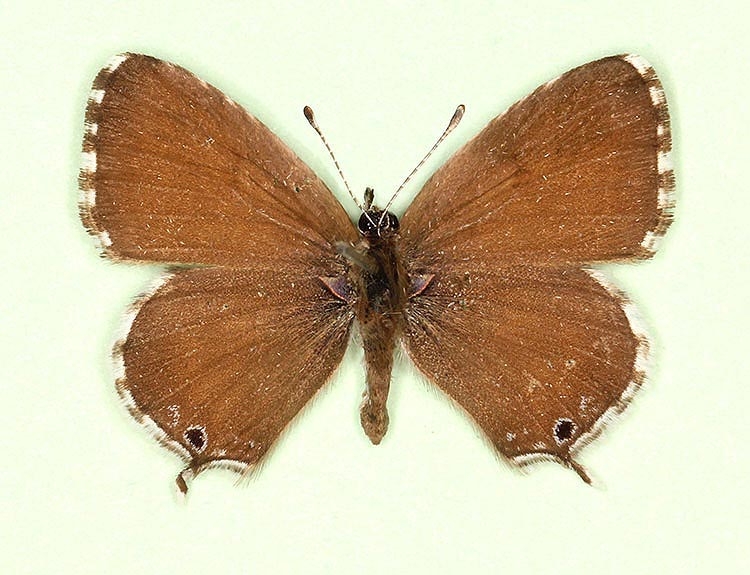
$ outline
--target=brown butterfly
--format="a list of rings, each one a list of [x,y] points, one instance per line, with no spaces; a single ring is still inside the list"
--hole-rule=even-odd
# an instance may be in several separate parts
[[[80,216],[108,259],[172,264],[168,272],[132,305],[114,353],[117,387],[133,416],[188,462],[176,480],[183,493],[192,476],[213,465],[245,470],[258,463],[295,416],[330,378],[343,358],[355,322],[364,351],[367,384],[361,409],[362,428],[375,445],[389,426],[386,406],[395,348],[402,344],[417,368],[467,412],[501,454],[517,464],[540,458],[556,460],[591,480],[572,456],[627,404],[643,379],[648,343],[634,319],[632,305],[589,264],[650,258],[671,221],[673,184],[669,119],[664,93],[652,67],[640,56],[615,56],[588,63],[545,84],[492,121],[429,179],[401,218],[373,206],[370,189],[357,227],[321,180],[267,128],[228,97],[181,67],[145,55],[121,54],[96,76],[87,108],[80,183]]]

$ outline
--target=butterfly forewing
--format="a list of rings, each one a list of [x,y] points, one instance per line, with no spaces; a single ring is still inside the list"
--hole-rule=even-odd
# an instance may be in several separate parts
[[[225,95],[179,66],[143,55],[124,54],[114,58],[95,79],[86,115],[86,130],[80,179],[82,220],[110,257],[176,263],[191,263],[242,266],[251,261],[265,260],[270,267],[293,259],[299,264],[330,263],[331,241],[356,239],[356,233],[344,210],[318,177],[261,123]]]
[[[570,465],[589,480],[570,454],[600,429],[612,413],[623,408],[642,379],[648,344],[636,321],[632,305],[599,274],[584,269],[588,263],[650,257],[671,219],[673,182],[669,123],[664,93],[652,68],[639,56],[610,57],[581,66],[544,85],[497,117],[430,178],[402,219],[404,250],[413,276],[433,278],[427,287],[409,302],[405,346],[418,368],[455,400],[474,418],[500,452],[519,461],[538,455],[552,457]]]
[[[493,269],[509,265],[553,265],[650,257],[657,238],[663,235],[671,219],[673,176],[669,155],[671,144],[665,94],[652,68],[641,57],[610,57],[581,66],[544,85],[497,117],[431,177],[402,218],[402,234],[413,259],[445,255],[447,266],[467,265],[467,269]]]

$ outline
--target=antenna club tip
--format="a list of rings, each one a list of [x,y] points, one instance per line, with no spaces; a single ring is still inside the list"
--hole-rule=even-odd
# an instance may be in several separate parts
[[[316,125],[313,111],[311,107],[306,105],[303,109],[303,113],[310,124],[314,126]]]
[[[461,121],[465,111],[465,106],[462,104],[457,107],[451,120],[449,124],[451,130],[453,128]]]

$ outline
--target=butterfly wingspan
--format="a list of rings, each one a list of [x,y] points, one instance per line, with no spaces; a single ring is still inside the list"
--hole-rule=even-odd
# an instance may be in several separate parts
[[[643,378],[648,346],[645,336],[639,330],[631,305],[595,271],[575,269],[517,267],[490,274],[481,273],[439,274],[426,290],[411,301],[407,316],[406,349],[418,369],[459,404],[469,414],[503,455],[519,463],[537,457],[553,458],[576,469],[588,481],[586,474],[572,459],[575,450],[592,438],[614,413],[623,409]]]
[[[671,220],[673,181],[669,119],[664,91],[652,67],[639,56],[616,56],[585,64],[543,85],[496,118],[430,178],[402,218],[402,236],[411,257],[432,257],[439,268],[446,259],[449,265],[492,269],[512,265],[564,265],[650,257]]]
[[[133,306],[129,313],[122,339],[116,344],[114,352],[118,390],[136,419],[148,427],[161,441],[187,459],[188,467],[177,479],[181,489],[187,490],[186,479],[207,467],[219,464],[241,470],[258,463],[287,425],[335,371],[345,352],[352,318],[350,309],[332,299],[321,281],[306,275],[282,277],[263,266],[246,269],[207,268],[174,270]]]
[[[356,232],[343,208],[315,174],[264,125],[215,88],[176,65],[143,55],[123,54],[112,59],[95,79],[88,105],[80,182],[80,212],[85,225],[100,243],[107,257],[173,263],[195,263],[242,267],[249,261],[283,262],[304,261],[308,266],[318,259],[331,259],[331,242],[356,240]]]

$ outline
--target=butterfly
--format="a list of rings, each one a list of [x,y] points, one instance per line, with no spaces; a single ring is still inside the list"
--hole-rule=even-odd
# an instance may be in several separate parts
[[[187,462],[176,483],[184,493],[196,473],[218,465],[244,472],[256,466],[293,419],[336,372],[355,328],[364,351],[366,385],[360,415],[363,431],[377,445],[388,429],[387,402],[395,351],[401,345],[421,373],[462,408],[504,458],[521,465],[539,459],[552,459],[591,479],[574,457],[628,403],[644,378],[649,345],[630,302],[592,264],[650,259],[672,219],[674,182],[668,110],[663,89],[652,67],[638,55],[613,56],[584,64],[543,85],[496,117],[430,177],[402,217],[375,206],[370,189],[356,226],[323,182],[270,130],[223,93],[179,66],[149,56],[127,53],[116,56],[97,74],[87,105],[79,185],[81,219],[109,260],[168,264],[165,274],[130,307],[113,353],[117,389],[132,415]]]

